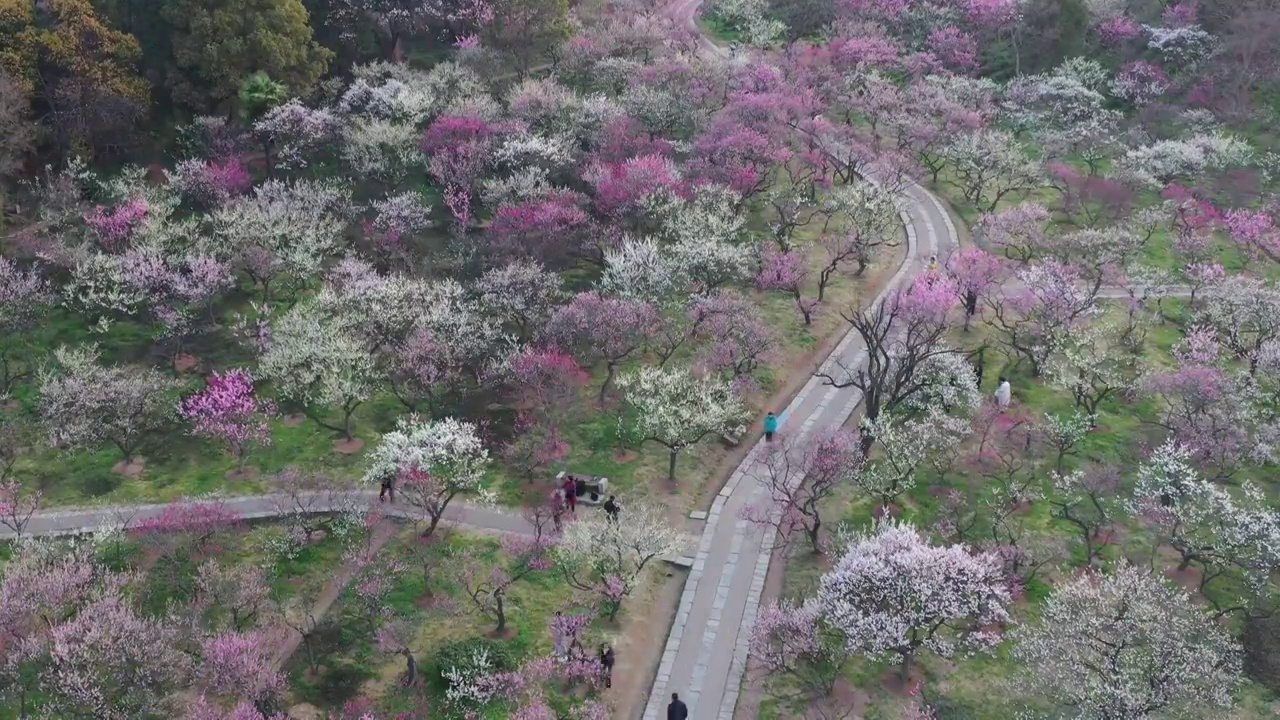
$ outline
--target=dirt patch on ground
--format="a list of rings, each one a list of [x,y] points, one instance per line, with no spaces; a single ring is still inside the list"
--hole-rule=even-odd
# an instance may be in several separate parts
[[[335,452],[341,454],[349,455],[357,453],[363,448],[364,444],[363,440],[359,438],[354,438],[350,439],[338,439],[333,442],[333,447]]]
[[[112,468],[113,472],[130,478],[137,477],[142,474],[145,468],[145,460],[140,457],[136,457],[118,462]]]

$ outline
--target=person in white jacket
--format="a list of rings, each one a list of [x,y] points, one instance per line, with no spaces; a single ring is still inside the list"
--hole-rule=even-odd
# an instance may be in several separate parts
[[[1011,385],[1005,377],[1000,377],[999,381],[994,397],[998,406],[1001,411],[1007,409],[1011,401]]]

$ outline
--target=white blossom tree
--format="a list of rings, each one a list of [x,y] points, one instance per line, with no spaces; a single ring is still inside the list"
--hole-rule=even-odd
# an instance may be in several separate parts
[[[1099,407],[1102,402],[1134,388],[1143,369],[1139,355],[1121,344],[1120,329],[1115,323],[1097,323],[1067,335],[1059,348],[1059,352],[1051,357],[1044,369],[1046,378],[1053,386],[1071,393],[1078,408],[1096,423]]]
[[[627,403],[635,411],[631,421],[637,436],[663,445],[670,452],[668,480],[674,482],[676,465],[680,451],[697,443],[709,435],[727,433],[740,429],[747,416],[746,406],[734,391],[731,384],[715,377],[697,377],[684,368],[644,366],[636,371],[621,374],[616,381]]]
[[[907,677],[916,654],[923,648],[948,658],[961,647],[979,650],[993,646],[1000,636],[990,626],[1008,621],[1009,592],[1002,563],[996,556],[986,553],[975,554],[963,545],[931,546],[912,525],[886,521],[867,533],[853,536],[835,566],[821,577],[815,603],[827,624],[842,636],[848,653],[864,653],[873,659],[896,656],[903,678]]]
[[[140,442],[172,421],[176,413],[175,395],[179,386],[174,379],[153,369],[134,366],[104,366],[99,364],[97,346],[55,349],[54,362],[40,372],[40,412],[48,430],[51,443],[57,447],[89,447],[108,442],[120,450],[126,463],[132,461]]]
[[[1222,133],[1201,134],[1182,138],[1159,140],[1149,145],[1132,148],[1116,161],[1117,172],[1157,189],[1176,181],[1192,184],[1206,172],[1221,171],[1249,164],[1254,158],[1254,152],[1247,143]]]
[[[425,420],[411,414],[400,419],[395,430],[383,435],[377,447],[370,452],[364,479],[366,483],[394,483],[401,498],[422,513],[425,525],[423,536],[430,536],[443,518],[448,505],[460,494],[476,496],[483,502],[492,502],[493,496],[484,486],[485,473],[489,464],[489,455],[473,424],[450,417],[437,420]]]
[[[951,181],[961,192],[966,199],[985,212],[992,212],[1001,200],[1013,194],[1029,190],[1039,184],[1041,176],[1039,165],[1031,160],[1017,141],[1007,133],[999,130],[981,130],[976,132],[961,134],[943,149],[943,157],[952,167],[954,177]]]
[[[934,411],[919,417],[905,420],[892,413],[883,413],[874,420],[864,420],[860,426],[861,432],[874,438],[879,447],[879,452],[873,455],[851,475],[852,483],[865,494],[878,500],[881,507],[887,511],[897,498],[915,487],[917,470],[926,461],[955,449],[970,432],[969,420]]]
[[[290,281],[294,291],[318,274],[324,262],[336,253],[342,243],[345,223],[340,213],[346,202],[345,192],[330,185],[307,182],[288,184],[278,181],[270,181],[255,189],[254,195],[238,198],[218,209],[211,218],[214,233],[212,253],[220,258],[235,261],[260,288],[264,304],[272,298],[272,285],[279,277]]]
[[[625,515],[620,523],[612,521],[602,514],[586,515],[565,526],[561,541],[555,550],[557,563],[569,584],[578,589],[599,595],[608,618],[614,619],[623,601],[637,587],[645,572],[655,560],[684,549],[690,538],[668,519],[668,510],[658,504],[640,501],[626,503]]]
[[[1207,287],[1202,294],[1203,301],[1197,320],[1215,331],[1218,340],[1240,359],[1249,362],[1251,372],[1256,370],[1258,354],[1265,344],[1280,338],[1280,289],[1274,284],[1256,278],[1234,275]]]
[[[1168,441],[1140,466],[1135,486],[1133,507],[1180,555],[1178,570],[1183,571],[1194,565],[1200,570],[1199,589],[1220,616],[1247,607],[1251,598],[1268,594],[1271,574],[1280,567],[1280,513],[1270,507],[1264,492],[1250,481],[1243,482],[1236,495],[1202,478],[1191,463],[1191,451],[1173,441]],[[1209,592],[1214,582],[1233,575],[1240,577],[1247,589],[1246,593],[1224,597],[1218,592]]]
[[[1240,681],[1241,658],[1238,646],[1222,628],[1209,620],[1188,595],[1146,571],[1124,563],[1108,575],[1089,574],[1077,577],[1055,591],[1044,604],[1040,622],[1014,630],[1014,657],[1025,666],[1020,685],[1027,694],[1048,700],[1058,710],[1052,717],[1093,719],[1208,716],[1211,707],[1219,717],[1226,716],[1233,703],[1232,694]]]
[[[320,300],[313,299],[296,306],[273,323],[270,343],[259,359],[259,374],[267,380],[280,399],[295,406],[318,424],[341,434],[349,442],[352,438],[351,417],[357,407],[372,396],[380,381],[374,359],[365,343],[344,324],[325,311]],[[343,417],[340,425],[331,424],[324,419],[319,408],[336,407]]]

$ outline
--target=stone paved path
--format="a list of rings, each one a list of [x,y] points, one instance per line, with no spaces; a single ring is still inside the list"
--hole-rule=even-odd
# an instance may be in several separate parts
[[[743,507],[766,497],[757,476],[761,439],[733,474],[713,502],[643,716],[645,720],[659,720],[673,691],[678,692],[688,705],[691,718],[731,720],[746,666],[749,636],[753,627],[776,534],[773,530],[763,531],[738,517]],[[879,301],[926,267],[929,255],[947,256],[959,243],[954,225],[941,204],[925,189],[915,184],[905,191],[903,221],[906,229],[907,249],[905,261],[875,301]],[[813,376],[786,409],[783,426],[793,434],[805,434],[816,428],[842,426],[862,398],[855,388],[836,389]],[[825,361],[821,371],[833,370],[836,357],[852,368],[865,361],[865,350],[852,330]]]
[[[36,513],[25,528],[26,536],[52,536],[86,534],[113,527],[130,526],[162,512],[166,504],[138,504],[66,509]],[[465,526],[486,531],[525,534],[532,532],[532,527],[522,516],[494,508],[454,502],[446,510],[444,522]],[[215,499],[245,519],[270,518],[288,514],[279,496],[258,495]],[[354,494],[354,501],[370,508],[376,506],[385,514],[395,517],[412,517],[400,504],[378,504],[376,492],[360,491]],[[345,509],[352,503],[343,498],[318,499],[306,504],[311,512],[322,513]],[[0,539],[13,536],[12,530],[0,526]]]

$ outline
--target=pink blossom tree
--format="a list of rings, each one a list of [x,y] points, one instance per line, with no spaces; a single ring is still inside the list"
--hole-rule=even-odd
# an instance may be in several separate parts
[[[1010,598],[1001,564],[992,554],[975,554],[962,545],[932,546],[909,524],[883,523],[870,532],[854,536],[833,568],[822,576],[815,599],[818,613],[834,632],[839,633],[846,648],[876,658],[893,655],[898,661],[900,674],[906,680],[917,653],[924,648],[947,658],[961,648],[980,651],[991,647],[1000,639],[989,627],[1010,620],[1007,608]]]
[[[134,232],[145,220],[149,211],[149,206],[145,198],[138,196],[129,199],[115,207],[97,206],[89,213],[85,215],[85,222],[94,233],[95,243],[105,252],[116,254],[123,252],[128,247],[128,243]]]
[[[38,488],[33,490],[24,488],[15,478],[0,479],[0,527],[6,528],[17,538],[21,538],[32,517],[40,508],[44,490]]]
[[[1079,273],[1069,266],[1050,260],[1020,269],[1016,275],[1017,285],[1000,291],[988,301],[1001,342],[1012,357],[1024,359],[1030,364],[1033,376],[1039,376],[1052,355],[1062,348],[1070,335],[1084,325],[1089,318],[1097,312],[1095,301],[1097,289],[1084,286]]]
[[[198,680],[205,691],[214,695],[238,698],[252,703],[258,707],[266,707],[276,701],[285,688],[284,677],[275,666],[271,644],[262,633],[242,633],[233,631],[212,636],[203,642],[200,661],[197,670]]]
[[[837,358],[832,371],[820,371],[817,376],[836,388],[855,387],[862,391],[866,421],[873,422],[884,413],[892,412],[912,400],[925,389],[924,376],[926,370],[937,358],[956,352],[943,342],[950,327],[950,309],[956,305],[958,285],[939,271],[931,271],[917,276],[907,288],[899,289],[884,300],[865,309],[841,313],[865,344],[868,358],[865,365],[851,366]],[[864,454],[869,450],[874,438],[865,434],[861,443]]]
[[[561,437],[561,428],[576,405],[579,390],[588,383],[589,377],[571,357],[558,351],[528,348],[509,359],[517,414],[513,437],[502,449],[503,456],[524,470],[527,479],[531,481],[538,471],[568,454],[568,447]]]
[[[34,271],[25,271],[14,261],[6,257],[0,257],[0,397],[7,397],[17,382],[30,375],[31,371],[24,361],[28,358],[30,343],[26,342],[28,332],[37,326],[52,304],[54,297],[44,279]]]
[[[812,436],[795,437],[784,433],[776,437],[772,444],[767,445],[760,461],[763,466],[762,476],[758,476],[769,497],[764,501],[744,507],[742,515],[753,524],[775,528],[784,541],[799,533],[805,537],[814,553],[822,552],[823,507],[826,501],[858,471],[863,460],[857,433],[835,430],[815,432]]]
[[[811,325],[813,314],[820,304],[818,299],[804,297],[803,290],[810,273],[807,253],[802,250],[796,249],[784,251],[779,251],[767,246],[763,252],[762,267],[755,279],[755,286],[762,290],[776,290],[786,292],[792,296],[806,326]]]
[[[951,255],[946,262],[946,271],[955,284],[965,315],[964,330],[968,331],[973,317],[978,313],[980,300],[985,299],[991,291],[997,287],[1003,274],[1000,260],[978,246],[962,248]]]
[[[573,353],[581,362],[593,364],[603,362],[606,369],[606,378],[599,391],[599,401],[603,402],[614,381],[618,365],[627,359],[639,354],[655,330],[659,320],[656,310],[647,302],[605,296],[589,291],[578,294],[569,304],[558,309],[549,320],[545,332],[548,339],[557,346]]]
[[[498,207],[485,231],[486,237],[495,253],[506,256],[532,258],[555,268],[562,267],[574,258],[585,255],[599,261],[598,253],[593,248],[593,227],[590,217],[583,208],[584,199],[578,194],[567,192],[553,192],[548,195]]]
[[[695,356],[695,365],[728,376],[737,388],[752,387],[754,373],[776,354],[778,343],[769,328],[764,324],[758,307],[740,294],[723,290],[704,298],[699,298],[688,311],[692,339],[701,345]]]
[[[467,552],[458,558],[459,581],[474,608],[481,613],[492,618],[496,624],[494,633],[499,636],[507,630],[507,596],[511,588],[535,572],[547,570],[553,567],[551,552],[556,544],[554,537],[541,535],[533,537],[506,535],[499,541],[502,554],[499,559],[485,558],[474,552]]]
[[[237,470],[242,472],[249,447],[256,443],[265,445],[270,443],[270,430],[266,419],[274,413],[274,407],[268,402],[255,398],[253,378],[244,369],[233,369],[221,374],[214,372],[206,380],[206,388],[184,399],[180,405],[178,413],[193,424],[192,431],[196,434],[219,439],[228,445],[237,461]]]
[[[996,213],[983,214],[974,230],[982,243],[1002,252],[1007,258],[1025,264],[1043,256],[1049,244],[1047,232],[1051,217],[1047,207],[1034,203],[1024,203]]]

